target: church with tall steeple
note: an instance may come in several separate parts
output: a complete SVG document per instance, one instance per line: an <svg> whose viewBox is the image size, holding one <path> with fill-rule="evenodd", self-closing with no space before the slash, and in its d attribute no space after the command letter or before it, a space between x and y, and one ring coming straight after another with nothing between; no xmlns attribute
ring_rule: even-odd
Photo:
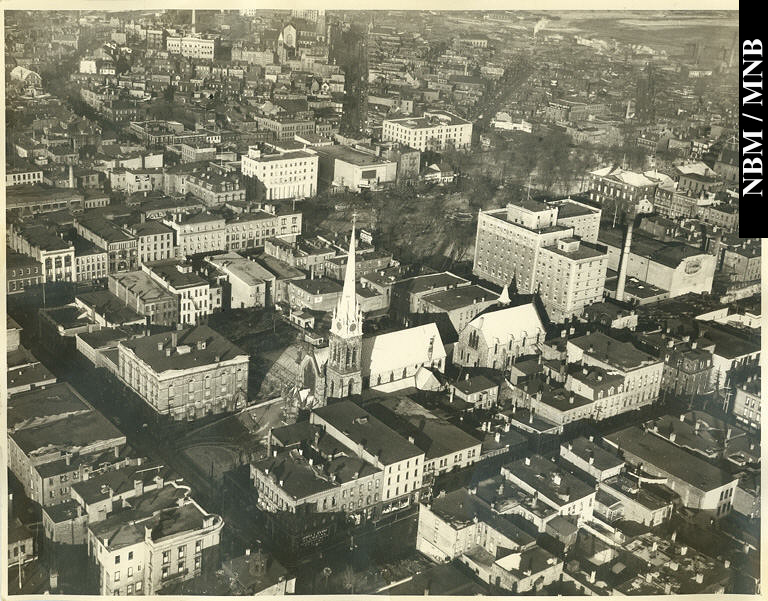
<svg viewBox="0 0 768 601"><path fill-rule="evenodd" d="M326 368L326 397L331 398L343 398L362 393L362 331L363 321L362 312L356 296L355 223L353 219L351 236L342 294L334 311L329 336L329 352Z"/></svg>
<svg viewBox="0 0 768 601"><path fill-rule="evenodd" d="M433 374L445 371L447 354L436 325L432 323L363 338L363 316L356 288L356 264L355 223L353 219L348 257L341 296L333 312L327 347L310 347L299 361L296 388L307 404L316 407L324 405L331 399L342 399L361 394L364 389L391 391L412 387L424 390L435 390L440 384Z"/></svg>

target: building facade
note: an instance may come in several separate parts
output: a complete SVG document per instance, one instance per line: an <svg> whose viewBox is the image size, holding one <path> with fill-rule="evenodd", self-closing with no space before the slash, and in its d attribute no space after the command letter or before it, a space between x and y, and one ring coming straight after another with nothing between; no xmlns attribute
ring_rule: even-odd
<svg viewBox="0 0 768 601"><path fill-rule="evenodd" d="M193 420L207 415L236 410L245 406L248 392L248 355L205 325L146 337L123 341L118 344L118 366L120 379L133 389L155 411L174 420Z"/></svg>

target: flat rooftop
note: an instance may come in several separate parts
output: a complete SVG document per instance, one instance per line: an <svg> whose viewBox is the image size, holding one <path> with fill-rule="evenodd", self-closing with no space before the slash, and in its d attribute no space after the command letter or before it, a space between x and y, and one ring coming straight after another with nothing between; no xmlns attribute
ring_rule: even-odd
<svg viewBox="0 0 768 601"><path fill-rule="evenodd" d="M63 455L67 452L80 453L82 449L99 443L110 445L125 443L125 436L118 430L100 413L92 409L72 417L56 419L36 426L32 425L15 431L11 435L17 445L27 456L44 455L58 451Z"/></svg>
<svg viewBox="0 0 768 601"><path fill-rule="evenodd" d="M475 284L467 286L462 286L448 290L437 292L423 296L421 300L432 305L441 310L447 312L466 307L481 302L493 300L498 296L496 293L480 286Z"/></svg>
<svg viewBox="0 0 768 601"><path fill-rule="evenodd" d="M397 119L390 119L384 121L386 122L392 122L410 129L428 129L438 127L464 125L471 124L471 122L463 119L454 114L444 111L428 111L432 115L439 115L443 118L425 116L423 117L409 117Z"/></svg>
<svg viewBox="0 0 768 601"><path fill-rule="evenodd" d="M115 512L104 520L88 526L99 540L107 540L106 546L111 551L138 543L145 539L145 528L150 530L152 540L157 541L167 537L187 532L192 532L202 529L208 516L194 503L187 499L187 489L177 488L172 485L167 485L157 491L152 491L141 496L131 499L131 509ZM179 506L179 499L183 504Z"/></svg>
<svg viewBox="0 0 768 601"><path fill-rule="evenodd" d="M462 284L468 284L468 280L448 272L442 272L440 273L421 275L401 280L394 284L393 293L409 294L425 292L437 288L443 288L451 286L459 286Z"/></svg>
<svg viewBox="0 0 768 601"><path fill-rule="evenodd" d="M631 454L639 458L646 464L653 466L657 469L689 484L693 487L703 491L708 491L732 482L735 478L726 472L697 457L685 450L650 432L645 432L638 427L632 426L606 436L606 440L619 447L623 452Z"/></svg>
<svg viewBox="0 0 768 601"><path fill-rule="evenodd" d="M573 201L569 199L550 203L558 208L558 219L565 218L570 218L584 216L597 213L598 210Z"/></svg>
<svg viewBox="0 0 768 601"><path fill-rule="evenodd" d="M121 342L120 346L132 351L155 372L159 373L171 370L185 370L239 358L247 359L247 354L208 326L202 325L179 331L159 334L131 339ZM177 347L172 347L172 334L177 336ZM205 343L204 348L198 348L198 342ZM171 349L170 355L166 356L166 349Z"/></svg>
<svg viewBox="0 0 768 601"><path fill-rule="evenodd" d="M529 465L522 459L506 464L502 472L508 479L517 478L538 492L556 505L561 506L571 503L595 493L594 488L564 469L559 465L539 455L531 455Z"/></svg>
<svg viewBox="0 0 768 601"><path fill-rule="evenodd" d="M235 253L226 253L228 254L211 257L207 261L220 269L224 270L245 283L252 286L268 281L274 280L274 275L269 271L254 261L245 258Z"/></svg>
<svg viewBox="0 0 768 601"><path fill-rule="evenodd" d="M595 332L590 334L570 339L569 343L573 344L591 356L623 370L631 370L646 366L653 363L659 363L660 360L638 349L630 343L617 340L600 332Z"/></svg>
<svg viewBox="0 0 768 601"><path fill-rule="evenodd" d="M122 286L145 303L153 303L167 301L176 302L175 295L161 287L152 277L143 271L128 272L111 274L109 277L114 279Z"/></svg>
<svg viewBox="0 0 768 601"><path fill-rule="evenodd" d="M393 163L391 161L353 149L349 147L338 145L333 146L327 146L317 147L315 150L320 157L325 157L340 160L358 167L373 166L388 164Z"/></svg>
<svg viewBox="0 0 768 601"><path fill-rule="evenodd" d="M535 541L534 537L518 527L506 516L495 513L486 502L481 499L478 495L470 493L466 488L460 488L443 496L433 497L430 510L443 520L451 524L454 528L459 529L471 526L477 520L486 523L522 547L529 545Z"/></svg>
<svg viewBox="0 0 768 601"><path fill-rule="evenodd" d="M208 283L204 278L190 270L188 272L185 266L183 271L179 269L183 265L181 261L172 260L167 261L160 261L148 263L147 267L174 288L179 289L202 286Z"/></svg>
<svg viewBox="0 0 768 601"><path fill-rule="evenodd" d="M77 219L77 223L86 229L92 232L97 236L103 239L108 243L114 243L127 242L134 239L132 236L125 232L117 225L113 222L101 216L85 216Z"/></svg>
<svg viewBox="0 0 768 601"><path fill-rule="evenodd" d="M595 468L602 471L612 469L623 465L625 462L614 453L605 449L594 442L582 436L581 436L562 446L567 448L571 452L581 459L588 462L591 459Z"/></svg>
<svg viewBox="0 0 768 601"><path fill-rule="evenodd" d="M314 295L318 295L341 294L343 286L334 280L323 278L311 279L293 280L290 284L309 294Z"/></svg>
<svg viewBox="0 0 768 601"><path fill-rule="evenodd" d="M28 385L32 385L40 383L47 383L56 382L56 377L41 363L37 362L21 367L7 369L7 382L8 390Z"/></svg>
<svg viewBox="0 0 768 601"><path fill-rule="evenodd" d="M107 290L97 290L95 291L79 293L76 298L81 302L95 311L98 315L103 315L108 322L116 324L144 322L142 321L146 318L130 308L111 292Z"/></svg>
<svg viewBox="0 0 768 601"><path fill-rule="evenodd" d="M343 444L338 442L339 450L347 450L349 454L342 453L323 464L309 464L309 460L295 450L280 453L275 457L269 457L253 464L256 469L274 476L280 484L281 489L295 499L302 499L322 492L339 488L341 484L350 482L360 477L365 477L382 471L362 459L353 455Z"/></svg>

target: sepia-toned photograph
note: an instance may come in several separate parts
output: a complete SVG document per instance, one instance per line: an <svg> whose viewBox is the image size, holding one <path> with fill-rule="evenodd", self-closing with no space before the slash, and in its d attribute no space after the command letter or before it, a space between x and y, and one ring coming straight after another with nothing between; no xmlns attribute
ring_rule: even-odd
<svg viewBox="0 0 768 601"><path fill-rule="evenodd" d="M91 596L531 596L760 594L761 436L761 242L756 208L762 200L762 42L739 37L739 10L482 10L268 8L111 8L104 2L89 9L4 10L6 378L2 597Z"/></svg>

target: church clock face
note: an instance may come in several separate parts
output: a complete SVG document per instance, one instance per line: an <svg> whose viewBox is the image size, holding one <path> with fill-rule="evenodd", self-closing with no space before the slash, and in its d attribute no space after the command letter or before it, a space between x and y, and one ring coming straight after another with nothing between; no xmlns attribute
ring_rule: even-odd
<svg viewBox="0 0 768 601"><path fill-rule="evenodd" d="M343 325L341 321L337 321L337 329L342 331Z"/></svg>
<svg viewBox="0 0 768 601"><path fill-rule="evenodd" d="M355 323L351 323L349 326L349 330L350 332L354 332L356 328L356 324Z"/></svg>

